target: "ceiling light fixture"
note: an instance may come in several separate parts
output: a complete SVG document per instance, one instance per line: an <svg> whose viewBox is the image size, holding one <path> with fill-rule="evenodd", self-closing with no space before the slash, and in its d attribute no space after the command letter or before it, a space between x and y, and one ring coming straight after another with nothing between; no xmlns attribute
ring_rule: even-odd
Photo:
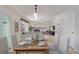
<svg viewBox="0 0 79 59"><path fill-rule="evenodd" d="M38 19L37 12L37 5L33 5L35 6L34 18L37 19Z"/></svg>

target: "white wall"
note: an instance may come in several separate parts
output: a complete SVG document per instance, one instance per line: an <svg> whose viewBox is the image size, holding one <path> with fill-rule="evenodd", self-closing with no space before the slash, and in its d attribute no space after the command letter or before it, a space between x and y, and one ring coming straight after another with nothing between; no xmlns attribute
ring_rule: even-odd
<svg viewBox="0 0 79 59"><path fill-rule="evenodd" d="M74 39L75 45L75 49L79 54L79 6L73 6L71 9L71 11L68 11L73 13L73 17L74 21L72 21L76 24L74 25L75 31L75 41ZM61 14L60 13L57 17L59 16L60 18ZM70 28L71 24L69 27L71 30L72 28L71 26ZM73 22L71 21L70 21L68 22ZM64 14L63 12L62 14ZM70 18L70 17L69 16L69 18ZM56 20L55 19L55 21L56 21ZM68 30L69 30L69 29L68 28Z"/></svg>
<svg viewBox="0 0 79 59"><path fill-rule="evenodd" d="M30 21L19 14L15 12L17 11L12 10L6 6L0 6L0 15L5 15L10 17L10 21L11 27L10 25L11 30L11 34L15 34L15 21L19 22L19 20L21 17L27 20L28 21Z"/></svg>
<svg viewBox="0 0 79 59"><path fill-rule="evenodd" d="M16 24L14 22L20 18L19 16L12 11L7 8L5 7L7 6L0 6L0 14L3 15L3 14L10 17L10 22L11 26L10 24L11 32L11 34L15 34L15 29L14 31L15 27L14 25Z"/></svg>
<svg viewBox="0 0 79 59"><path fill-rule="evenodd" d="M63 53L67 53L68 43L68 39L70 39L69 46L73 48L75 48L75 18L74 14L72 10L67 10L69 11L64 11L66 12L62 13L56 17L55 22L56 29L56 33L55 38L56 38L56 42L59 46L60 51ZM73 32L73 33L72 34L72 32ZM59 40L59 41L58 42L58 40Z"/></svg>
<svg viewBox="0 0 79 59"><path fill-rule="evenodd" d="M71 8L73 9L72 10L74 14L74 16L75 22L74 20L75 24L75 49L79 54L79 6L75 6Z"/></svg>
<svg viewBox="0 0 79 59"><path fill-rule="evenodd" d="M75 22L76 34L76 40L75 41L76 45L76 49L79 54L79 6L78 6L74 8L75 18Z"/></svg>
<svg viewBox="0 0 79 59"><path fill-rule="evenodd" d="M0 6L0 14L1 16L5 16L9 17L10 25L10 34L11 36L16 34L15 31L15 21L19 22L19 19L22 18L20 17L25 18L20 15L6 6ZM11 48L12 48L12 46L10 41L9 44L10 42L9 46L10 44L11 46L8 47Z"/></svg>

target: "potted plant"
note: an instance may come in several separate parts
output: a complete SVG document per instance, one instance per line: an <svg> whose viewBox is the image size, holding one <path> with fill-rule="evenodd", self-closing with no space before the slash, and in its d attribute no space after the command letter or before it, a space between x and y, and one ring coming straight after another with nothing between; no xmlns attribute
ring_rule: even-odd
<svg viewBox="0 0 79 59"><path fill-rule="evenodd" d="M32 29L32 26L29 26L29 30L31 33Z"/></svg>

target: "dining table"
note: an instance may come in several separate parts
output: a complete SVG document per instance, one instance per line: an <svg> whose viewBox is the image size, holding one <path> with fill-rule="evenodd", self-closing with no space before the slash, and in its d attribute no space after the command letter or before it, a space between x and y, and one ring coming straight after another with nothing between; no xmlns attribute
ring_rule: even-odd
<svg viewBox="0 0 79 59"><path fill-rule="evenodd" d="M28 44L20 45L20 42L18 42L18 43L13 49L15 54L48 54L49 52L49 50L48 45L46 40L40 41L39 40L37 44L35 40L30 43L32 44ZM43 44L43 45L42 46L42 44Z"/></svg>

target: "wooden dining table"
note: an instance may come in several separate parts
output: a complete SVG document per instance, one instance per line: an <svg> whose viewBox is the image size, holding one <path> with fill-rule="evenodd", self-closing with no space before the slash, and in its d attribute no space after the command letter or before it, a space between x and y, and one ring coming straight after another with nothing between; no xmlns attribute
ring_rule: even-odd
<svg viewBox="0 0 79 59"><path fill-rule="evenodd" d="M28 45L18 45L18 44L12 49L14 49L14 53L17 54L48 54L49 52L49 50L47 42L45 40L45 46L37 46L39 45L33 42L32 44Z"/></svg>

